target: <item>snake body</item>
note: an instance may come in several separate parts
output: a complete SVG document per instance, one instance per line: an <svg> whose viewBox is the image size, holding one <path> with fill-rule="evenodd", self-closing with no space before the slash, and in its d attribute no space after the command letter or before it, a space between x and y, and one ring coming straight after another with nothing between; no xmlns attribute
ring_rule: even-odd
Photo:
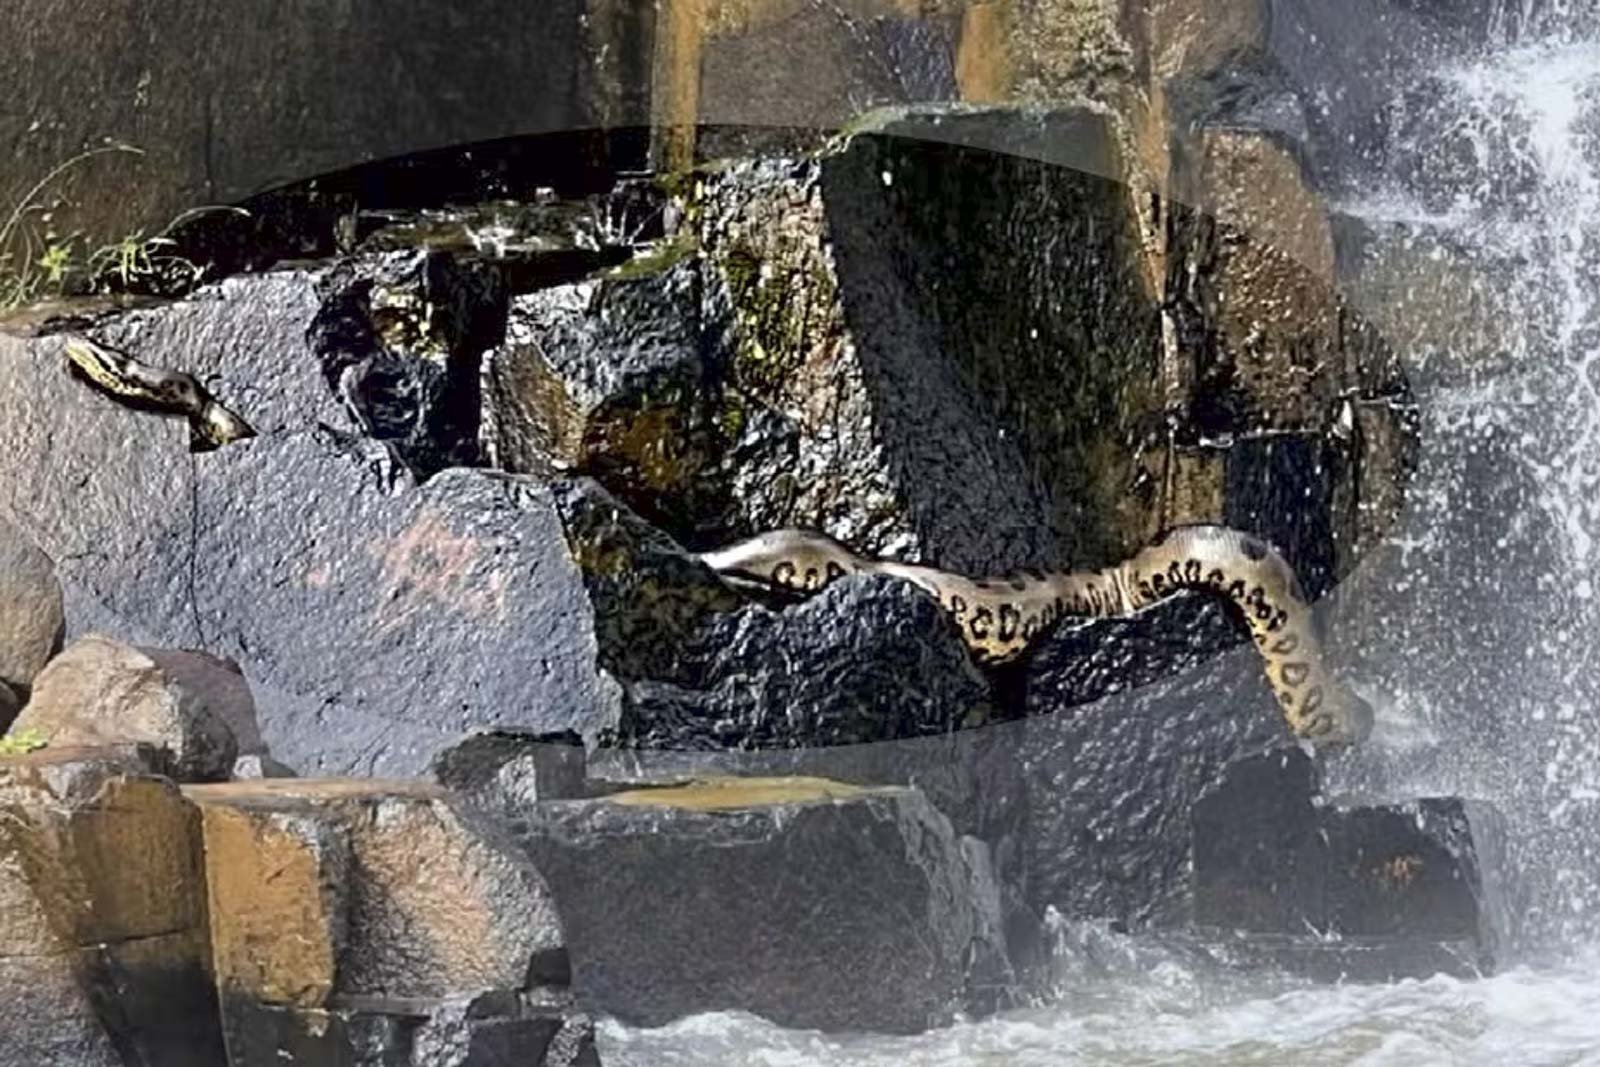
<svg viewBox="0 0 1600 1067"><path fill-rule="evenodd" d="M1021 655L1032 641L1065 617L1101 618L1128 615L1188 588L1225 597L1243 618L1262 657L1266 676L1291 732L1315 742L1341 744L1362 740L1371 728L1372 710L1327 670L1309 604L1293 569L1268 543L1241 531L1214 525L1176 527L1123 563L1098 570L1071 572L1026 572L995 579L974 579L924 566L862 556L825 535L793 529L764 533L701 555L702 561L723 576L799 593L815 591L846 574L879 573L907 579L935 597L954 621L975 658L988 664L1002 663Z"/></svg>
<svg viewBox="0 0 1600 1067"><path fill-rule="evenodd" d="M66 342L66 354L73 367L96 386L125 401L166 413L184 415L189 421L192 448L200 452L253 436L255 432L244 419L220 403L191 374L150 365L81 337L73 337Z"/></svg>

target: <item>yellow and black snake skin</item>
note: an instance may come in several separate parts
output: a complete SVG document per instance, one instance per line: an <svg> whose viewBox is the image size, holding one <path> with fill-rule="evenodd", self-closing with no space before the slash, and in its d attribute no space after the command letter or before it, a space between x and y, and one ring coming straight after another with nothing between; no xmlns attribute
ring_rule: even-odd
<svg viewBox="0 0 1600 1067"><path fill-rule="evenodd" d="M66 354L72 366L91 382L116 397L153 410L186 416L189 422L192 447L198 451L210 450L229 443L254 436L255 432L244 419L220 403L191 374L153 366L81 337L73 336L66 341Z"/></svg>
<svg viewBox="0 0 1600 1067"><path fill-rule="evenodd" d="M1327 671L1308 602L1292 569L1270 545L1248 534L1218 525L1177 526L1124 563L1096 571L1021 574L980 581L928 567L860 556L835 540L813 532L790 530L763 533L699 557L721 575L795 592L811 592L848 573L881 573L907 579L933 595L949 613L975 657L985 663L1000 663L1020 655L1033 639L1065 617L1107 617L1131 614L1185 588L1207 591L1227 598L1244 617L1263 660L1266 675L1292 733L1319 744L1350 744L1364 739L1372 726L1372 708Z"/></svg>

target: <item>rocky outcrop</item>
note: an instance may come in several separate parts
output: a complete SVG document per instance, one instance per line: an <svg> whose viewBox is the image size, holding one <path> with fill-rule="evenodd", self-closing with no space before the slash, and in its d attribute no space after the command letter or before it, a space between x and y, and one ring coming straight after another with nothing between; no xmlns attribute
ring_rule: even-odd
<svg viewBox="0 0 1600 1067"><path fill-rule="evenodd" d="M0 759L0 951L0 1064L67 1063L111 1067L140 1062L215 1067L224 1057L208 960L200 818L171 782L143 774L137 753L62 749Z"/></svg>
<svg viewBox="0 0 1600 1067"><path fill-rule="evenodd" d="M709 478L722 441L710 386L717 371L709 362L701 326L698 273L689 262L670 262L680 246L669 243L653 262L629 266L626 273L533 292L512 299L503 344L486 353L483 364L483 434L485 457L502 470L548 475L581 470L603 479L645 515L660 516L676 528L693 528L695 519L715 510L721 492Z"/></svg>
<svg viewBox="0 0 1600 1067"><path fill-rule="evenodd" d="M320 1062L344 1062L376 1042L386 1055L424 1063L471 1065L490 1050L516 1044L525 1062L561 1067L579 1060L549 1058L551 1048L566 1057L574 1035L555 1040L568 1027L587 1032L588 1018L576 1010L565 987L569 968L561 922L544 878L490 829L455 808L441 789L421 783L323 780L282 780L193 787L187 792L203 814L212 952L230 1064L269 1064L288 1052Z"/></svg>
<svg viewBox="0 0 1600 1067"><path fill-rule="evenodd" d="M0 685L7 686L11 693L25 698L35 677L60 646L64 625L62 593L52 562L8 522L0 518ZM0 712L0 724L10 720Z"/></svg>
<svg viewBox="0 0 1600 1067"><path fill-rule="evenodd" d="M31 733L52 746L93 748L109 745L145 745L158 754L160 770L179 781L225 780L230 774L244 738L258 752L260 747L249 688L236 669L201 653L135 648L93 633L77 639L38 675L31 699L12 727L16 733Z"/></svg>
<svg viewBox="0 0 1600 1067"><path fill-rule="evenodd" d="M724 779L618 793L596 800L556 801L519 811L518 836L547 877L565 921L572 955L574 988L587 1004L623 1019L652 1026L696 1011L745 1010L794 1027L912 1032L943 1024L974 1000L992 1006L1010 980L999 930L998 895L982 844L955 836L949 824L914 790L892 787L870 789L815 779Z"/></svg>
<svg viewBox="0 0 1600 1067"><path fill-rule="evenodd" d="M155 415L126 410L70 380L60 368L59 339L0 339L0 405L5 412L0 438L12 460L0 473L0 502L39 545L66 563L58 567L74 632L97 630L147 645L197 648L235 660L253 693L262 738L274 756L298 771L422 772L437 751L475 726L597 730L610 704L606 680L596 675L587 603L546 490L534 483L462 471L417 486L383 446L328 430L270 433L191 462L179 425ZM414 700L419 678L432 678L430 700ZM517 663L539 664L536 670L507 670Z"/></svg>

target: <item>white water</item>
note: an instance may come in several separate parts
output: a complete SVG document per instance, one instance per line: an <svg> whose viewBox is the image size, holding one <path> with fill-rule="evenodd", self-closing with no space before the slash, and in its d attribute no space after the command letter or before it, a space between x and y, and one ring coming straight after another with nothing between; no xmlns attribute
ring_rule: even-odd
<svg viewBox="0 0 1600 1067"><path fill-rule="evenodd" d="M655 1030L633 1030L608 1022L600 1027L600 1050L607 1067L1104 1067L1233 1067L1287 1065L1550 1067L1600 1064L1600 959L1590 956L1556 969L1518 967L1484 980L1461 980L1441 976L1382 985L1317 986L1266 976L1230 980L1170 962L1063 991L1061 1006L1015 1012L910 1038L844 1037L784 1030L753 1016L729 1013L701 1015Z"/></svg>
<svg viewBox="0 0 1600 1067"><path fill-rule="evenodd" d="M1345 210L1370 222L1390 241L1437 248L1456 266L1452 285L1473 286L1496 311L1487 337L1457 339L1458 348L1405 353L1422 414L1423 452L1393 544L1398 550L1357 575L1335 621L1356 646L1353 658L1381 708L1376 748L1351 783L1380 781L1393 793L1460 793L1489 800L1508 817L1521 949L1600 943L1600 531L1600 42L1554 42L1525 44L1438 74L1444 102L1430 97L1426 123L1410 125L1417 157L1449 161L1444 202L1427 177L1378 182Z"/></svg>
<svg viewBox="0 0 1600 1067"><path fill-rule="evenodd" d="M609 1067L823 1067L1329 1064L1374 1065L1600 1065L1600 503L1600 43L1553 40L1519 45L1439 73L1447 103L1410 127L1419 154L1444 141L1455 147L1450 195L1381 175L1341 209L1366 220L1392 239L1446 245L1501 309L1478 353L1421 350L1405 353L1423 414L1423 454L1390 548L1336 595L1332 619L1356 678L1380 709L1373 750L1340 784L1407 795L1460 794L1488 800L1507 816L1517 924L1502 970L1491 977L1327 986L1269 973L1242 974L1165 950L1152 940L1099 933L1062 949L1060 988L1052 1004L908 1038L831 1036L784 1030L754 1017L716 1012L650 1031L602 1023L600 1052Z"/></svg>

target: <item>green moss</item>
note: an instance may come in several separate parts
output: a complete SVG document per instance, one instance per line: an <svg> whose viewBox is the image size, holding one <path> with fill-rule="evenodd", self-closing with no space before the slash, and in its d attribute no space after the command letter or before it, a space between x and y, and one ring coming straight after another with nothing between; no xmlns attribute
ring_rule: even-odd
<svg viewBox="0 0 1600 1067"><path fill-rule="evenodd" d="M778 255L764 256L749 244L735 242L721 257L720 264L740 320L735 356L735 375L743 385L764 389L776 387L789 370L799 364L830 328L837 287L825 264L796 248L792 260Z"/></svg>
<svg viewBox="0 0 1600 1067"><path fill-rule="evenodd" d="M0 756L12 756L23 755L46 748L49 740L36 730L26 729L0 738Z"/></svg>
<svg viewBox="0 0 1600 1067"><path fill-rule="evenodd" d="M691 258L698 253L699 247L696 237L685 227L673 236L657 242L647 251L604 273L603 277L608 280L629 280L658 275Z"/></svg>

